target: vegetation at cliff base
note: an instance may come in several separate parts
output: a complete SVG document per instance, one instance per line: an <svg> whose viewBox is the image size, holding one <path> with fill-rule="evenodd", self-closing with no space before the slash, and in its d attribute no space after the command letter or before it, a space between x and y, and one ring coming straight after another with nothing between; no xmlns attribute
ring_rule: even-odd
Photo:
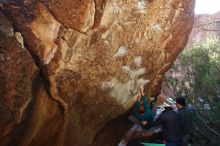
<svg viewBox="0 0 220 146"><path fill-rule="evenodd" d="M181 96L185 96L191 106L195 109L194 122L194 132L193 141L199 145L212 145L219 144L220 132L220 51L219 40L211 38L207 40L204 44L197 44L192 48L185 49L185 50L178 58L172 69L172 74L178 73L181 69L184 75L181 79L172 75L167 77L166 84L171 88L172 88L176 97Z"/></svg>

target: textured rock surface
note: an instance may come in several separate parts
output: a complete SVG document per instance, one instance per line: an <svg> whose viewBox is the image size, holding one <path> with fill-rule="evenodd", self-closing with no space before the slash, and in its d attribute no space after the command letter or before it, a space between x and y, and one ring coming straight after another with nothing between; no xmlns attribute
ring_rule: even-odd
<svg viewBox="0 0 220 146"><path fill-rule="evenodd" d="M31 57L28 51L24 48L22 48L22 43L23 43L21 35L18 32L14 34L12 27L8 20L0 13L0 73L0 130L0 136L1 138L0 145L8 145L13 139L14 141L15 136L20 134L22 130L22 126L25 124L29 114L30 105L33 100L32 89L33 81L37 73L37 69L34 62ZM16 36L18 39L17 41Z"/></svg>
<svg viewBox="0 0 220 146"><path fill-rule="evenodd" d="M86 0L82 1L74 0L51 0L47 1L27 0L19 0L18 3L6 4L2 5L2 11L12 23L15 30L20 32L19 38L23 37L24 45L31 54L41 72L40 76L46 81L41 81L35 90L35 96L31 111L32 116L28 118L28 124L16 144L23 146L28 145L69 145L80 146L89 145L115 145L121 134L117 127L123 124L123 120L116 118L126 112L132 107L132 97L137 91L137 87L144 84L149 96L158 94L165 72L169 69L176 57L184 47L193 23L193 17L194 1L190 0L120 0ZM30 82L33 82L33 78L30 73L24 77ZM22 89L28 89L33 86L26 83ZM22 96L27 103L27 97L29 92ZM28 60L21 65L27 66ZM30 70L34 73L34 68ZM118 135L117 139L114 135Z"/></svg>
<svg viewBox="0 0 220 146"><path fill-rule="evenodd" d="M219 38L220 36L220 12L218 12L212 15L204 14L196 15L195 18L193 28L190 34L188 42L186 48L190 48L191 47L197 43L201 43L206 42L207 39L212 38Z"/></svg>

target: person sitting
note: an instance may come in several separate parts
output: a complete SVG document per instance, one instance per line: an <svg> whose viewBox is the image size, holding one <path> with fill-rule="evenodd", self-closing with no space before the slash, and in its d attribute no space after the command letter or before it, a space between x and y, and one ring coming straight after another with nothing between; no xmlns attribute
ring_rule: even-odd
<svg viewBox="0 0 220 146"><path fill-rule="evenodd" d="M122 139L118 145L119 146L126 146L127 143L132 136L134 136L134 134L139 132L140 133L148 128L149 128L147 123L150 122L152 122L153 118L151 110L149 105L148 105L144 91L144 87L142 86L141 85L139 93L134 97L135 106L134 109L134 115L129 116L128 119L134 124L131 129L127 132L123 139Z"/></svg>
<svg viewBox="0 0 220 146"><path fill-rule="evenodd" d="M153 120L154 122L161 114L165 109L164 107L165 95L162 93L158 95L156 99L156 106L155 104L153 108L152 106L152 110ZM153 133L157 133L161 132L161 125L157 125L159 126L151 126L151 127L148 131Z"/></svg>
<svg viewBox="0 0 220 146"><path fill-rule="evenodd" d="M165 109L164 106L165 96L162 92L161 95L160 93L156 100L156 106L152 108L152 113L154 118L154 122L156 120Z"/></svg>

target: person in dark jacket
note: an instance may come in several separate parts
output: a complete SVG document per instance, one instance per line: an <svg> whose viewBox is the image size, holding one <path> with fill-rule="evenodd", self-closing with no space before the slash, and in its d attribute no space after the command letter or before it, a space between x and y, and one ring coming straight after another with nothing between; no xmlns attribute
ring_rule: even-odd
<svg viewBox="0 0 220 146"><path fill-rule="evenodd" d="M162 113L152 124L152 126L162 125L162 132L164 139L166 143L166 146L181 146L182 142L181 127L178 115L178 113L174 111L172 107L173 103L171 103L166 99L164 103L164 107L165 109Z"/></svg>
<svg viewBox="0 0 220 146"><path fill-rule="evenodd" d="M186 101L184 97L178 97L180 98L176 98L176 105L178 110L181 126L182 135L183 141L183 146L188 146L188 141L190 137L191 130L191 126L192 124L190 115L186 105Z"/></svg>

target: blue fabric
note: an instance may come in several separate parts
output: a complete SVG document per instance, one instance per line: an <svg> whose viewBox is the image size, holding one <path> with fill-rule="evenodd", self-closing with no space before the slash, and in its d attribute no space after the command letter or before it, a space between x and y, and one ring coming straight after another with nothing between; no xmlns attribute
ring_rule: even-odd
<svg viewBox="0 0 220 146"><path fill-rule="evenodd" d="M167 146L182 146L182 142L168 142L164 145Z"/></svg>
<svg viewBox="0 0 220 146"><path fill-rule="evenodd" d="M130 130L132 132L141 132L145 131L141 125L135 124L135 126L134 124Z"/></svg>
<svg viewBox="0 0 220 146"><path fill-rule="evenodd" d="M139 112L140 102L138 101L135 102L134 114L137 119L141 122L142 121L146 121L151 122L153 119L152 113L150 108L148 104L145 96L142 96L143 103L145 111L144 115L141 115Z"/></svg>
<svg viewBox="0 0 220 146"><path fill-rule="evenodd" d="M166 146L177 146L177 143L171 143L169 142L164 145Z"/></svg>

